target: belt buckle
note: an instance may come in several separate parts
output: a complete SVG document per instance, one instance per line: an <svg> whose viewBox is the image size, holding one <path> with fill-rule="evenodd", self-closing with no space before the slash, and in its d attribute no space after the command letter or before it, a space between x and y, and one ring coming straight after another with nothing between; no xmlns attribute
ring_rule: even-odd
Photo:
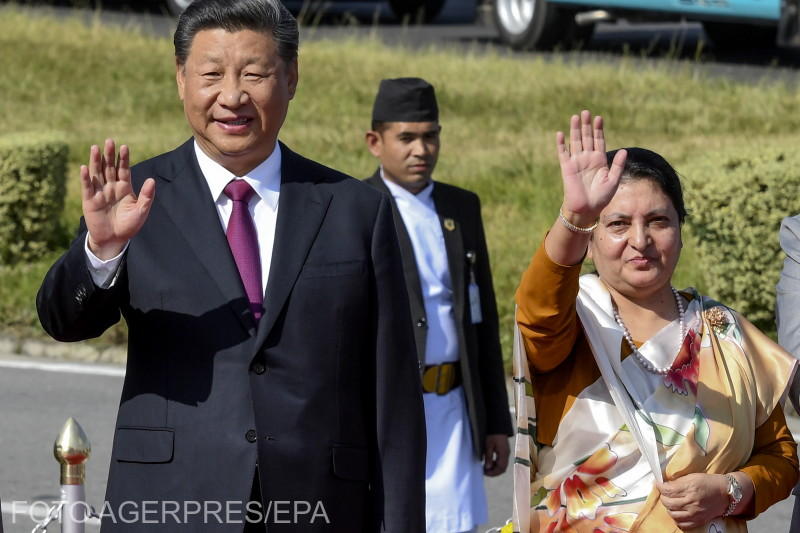
<svg viewBox="0 0 800 533"><path fill-rule="evenodd" d="M452 390L455 378L455 366L451 364L442 364L437 367L437 374L435 392L439 395L445 395L451 390Z"/></svg>
<svg viewBox="0 0 800 533"><path fill-rule="evenodd" d="M422 377L423 391L427 393L436 391L438 386L439 378L438 367L428 367L423 373Z"/></svg>

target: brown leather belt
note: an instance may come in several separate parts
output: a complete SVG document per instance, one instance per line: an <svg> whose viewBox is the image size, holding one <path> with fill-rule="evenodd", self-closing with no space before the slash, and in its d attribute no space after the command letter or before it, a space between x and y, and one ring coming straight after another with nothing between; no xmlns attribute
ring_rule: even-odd
<svg viewBox="0 0 800 533"><path fill-rule="evenodd" d="M429 365L425 367L422 376L422 387L424 393L435 393L439 395L443 395L448 393L461 384L461 375L459 363L454 362L437 365Z"/></svg>

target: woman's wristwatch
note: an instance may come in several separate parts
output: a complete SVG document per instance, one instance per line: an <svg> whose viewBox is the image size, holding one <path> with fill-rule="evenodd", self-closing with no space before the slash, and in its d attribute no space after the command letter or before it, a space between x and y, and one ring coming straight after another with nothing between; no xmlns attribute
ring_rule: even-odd
<svg viewBox="0 0 800 533"><path fill-rule="evenodd" d="M729 498L729 505L721 517L726 517L731 515L741 501L743 496L743 494L741 486L737 479L731 474L724 474L728 481L728 485L727 494Z"/></svg>

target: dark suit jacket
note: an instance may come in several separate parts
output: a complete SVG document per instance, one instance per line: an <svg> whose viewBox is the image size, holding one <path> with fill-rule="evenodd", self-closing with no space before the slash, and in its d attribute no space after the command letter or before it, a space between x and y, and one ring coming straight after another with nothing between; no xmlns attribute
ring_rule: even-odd
<svg viewBox="0 0 800 533"><path fill-rule="evenodd" d="M781 224L779 235L781 247L785 254L784 263L780 278L776 288L776 321L778 340L779 344L796 357L800 359L800 215L784 218ZM789 397L795 409L800 411L800 374L795 374L789 393Z"/></svg>
<svg viewBox="0 0 800 533"><path fill-rule="evenodd" d="M459 358L476 456L482 455L486 434L513 435L499 337L497 310L488 254L480 211L480 202L477 194L437 181L433 190L433 199L442 226L451 279L454 289L454 308L459 344ZM392 198L393 213L403 260L403 268L415 330L414 338L421 365L425 360L427 321L418 271L411 241L395 203ZM468 291L470 280L470 266L466 254L471 251L477 255L474 270L480 293L482 320L479 324L472 324ZM391 196L378 171L365 182ZM454 228L448 229L446 219L454 221Z"/></svg>
<svg viewBox="0 0 800 533"><path fill-rule="evenodd" d="M43 327L58 340L75 341L99 336L123 315L129 328L127 371L118 414L107 492L111 512L130 515L132 507L118 508L123 501L222 501L224 518L226 501L247 502L257 461L263 498L270 511L268 532L424 532L424 416L398 247L388 198L357 181L306 159L283 147L282 179L274 250L265 299L265 314L256 326L214 205L190 141L175 150L133 167L134 189L138 191L146 177L157 178L155 200L146 224L130 244L119 278L110 290L95 287L86 266L83 223L78 238L47 274L36 301ZM190 525L179 526L169 517L165 525L103 521L103 531L242 531L242 524L223 524L201 515L189 516ZM319 515L318 502L322 503L329 523ZM294 507L301 512L295 524Z"/></svg>

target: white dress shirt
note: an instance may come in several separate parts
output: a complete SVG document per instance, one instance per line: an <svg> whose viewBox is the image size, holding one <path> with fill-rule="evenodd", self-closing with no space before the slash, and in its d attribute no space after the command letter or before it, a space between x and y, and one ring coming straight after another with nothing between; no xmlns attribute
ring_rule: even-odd
<svg viewBox="0 0 800 533"><path fill-rule="evenodd" d="M194 146L197 160L215 203L223 230L226 231L232 210L232 201L223 192L224 187L233 179L243 179L254 189L255 193L250 200L248 206L256 228L261 266L262 289L265 293L269 274L278 212L282 157L280 147L277 141L273 151L269 157L245 176L236 176L209 157L195 141ZM94 283L99 287L107 288L113 286L123 256L127 247L116 257L105 261L98 258L88 249L88 233L85 248L87 259L87 265Z"/></svg>
<svg viewBox="0 0 800 533"><path fill-rule="evenodd" d="M482 463L474 457L467 405L462 386L444 395L429 393L423 395L427 431L426 479L426 533L453 533L470 531L478 525L488 522L488 509L483 481ZM459 361L458 339L453 302L453 290L443 232L432 194L435 186L433 182L415 195L385 178L381 169L381 177L394 198L412 245L417 266L428 325L425 350L425 364L429 365Z"/></svg>
<svg viewBox="0 0 800 533"><path fill-rule="evenodd" d="M385 178L384 182L393 196L412 244L417 265L428 326L425 351L425 363L429 365L459 361L458 344L453 303L453 291L443 233L432 195L434 182L415 195Z"/></svg>

